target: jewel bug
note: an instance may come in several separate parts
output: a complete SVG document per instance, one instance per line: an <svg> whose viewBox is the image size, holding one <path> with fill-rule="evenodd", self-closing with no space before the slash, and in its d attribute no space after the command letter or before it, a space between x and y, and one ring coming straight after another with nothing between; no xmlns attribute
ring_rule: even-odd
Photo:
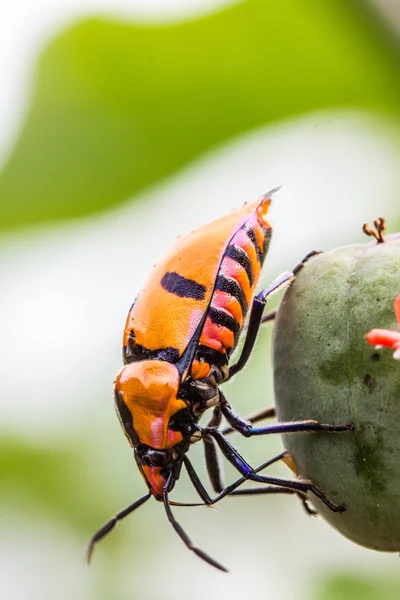
<svg viewBox="0 0 400 600"><path fill-rule="evenodd" d="M259 475L258 470L286 456L285 452L254 470L226 438L227 434L235 430L246 436L304 431L347 431L349 425L323 425L315 421L280 423L267 427L252 427L256 421L274 416L274 409L266 409L246 421L234 412L219 386L230 379L244 367L252 351L261 322L273 319L274 313L263 315L267 298L291 281L313 252L291 272L286 272L253 298L254 293L269 246L272 230L266 216L273 191L179 238L151 271L128 314L123 335L123 358L125 365L117 375L114 386L116 410L124 432L132 448L138 468L148 488L147 493L108 521L91 539L87 556L89 561L95 544L114 528L117 522L135 510L152 496L163 504L168 519L186 546L206 562L224 572L226 568L193 544L173 515L169 496L184 466L203 504L212 504L229 494L252 493L296 493L304 499L307 492L312 491L333 511L343 510L331 502L309 481L284 479ZM202 439L204 445L206 464L212 487L219 495L212 500L198 477L187 455L190 446ZM236 483L224 488L218 461L218 449L242 476ZM252 305L245 338L238 361L232 365L228 364L244 327L247 310ZM246 480L267 484L259 490L235 490ZM214 413L206 428L198 424L203 414L212 407ZM229 426L224 430L219 429L223 416Z"/></svg>

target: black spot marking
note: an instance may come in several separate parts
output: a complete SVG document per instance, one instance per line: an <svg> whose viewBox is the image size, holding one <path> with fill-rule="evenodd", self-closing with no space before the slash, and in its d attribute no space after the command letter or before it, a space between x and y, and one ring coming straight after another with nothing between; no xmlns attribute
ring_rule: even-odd
<svg viewBox="0 0 400 600"><path fill-rule="evenodd" d="M124 362L126 363L136 362L144 360L161 360L172 363L176 363L179 358L179 350L175 348L171 347L160 348L155 350L149 349L144 346L135 343L135 334L133 330L131 330L128 340L128 344L123 349L123 354Z"/></svg>
<svg viewBox="0 0 400 600"><path fill-rule="evenodd" d="M179 350L175 348L171 347L167 347L165 348L159 349L153 352L157 353L156 354L158 359L166 361L172 363L176 363L178 360L180 355L179 354Z"/></svg>
<svg viewBox="0 0 400 600"><path fill-rule="evenodd" d="M226 328L234 333L235 340L238 335L240 331L240 326L236 319L226 312L220 309L211 306L209 310L208 315L212 323L213 323Z"/></svg>
<svg viewBox="0 0 400 600"><path fill-rule="evenodd" d="M372 360L376 362L380 360L380 354L378 353L374 353L374 355L373 353L371 357L372 359Z"/></svg>
<svg viewBox="0 0 400 600"><path fill-rule="evenodd" d="M161 281L161 286L170 293L183 298L191 298L199 301L204 299L206 291L206 287L193 280L184 277L175 272L166 272Z"/></svg>
<svg viewBox="0 0 400 600"><path fill-rule="evenodd" d="M258 262L262 264L263 257L263 253L258 243L256 235L254 230L249 224L245 223L242 227L246 233L253 245L256 253Z"/></svg>
<svg viewBox="0 0 400 600"><path fill-rule="evenodd" d="M376 386L377 385L375 379L374 381L370 374L366 374L363 379L363 384L367 387L370 394L372 394Z"/></svg>
<svg viewBox="0 0 400 600"><path fill-rule="evenodd" d="M270 242L272 235L272 230L271 228L267 228L261 224L260 225L264 235L264 237L263 254L264 258L268 251Z"/></svg>
<svg viewBox="0 0 400 600"><path fill-rule="evenodd" d="M246 252L240 247L235 245L228 245L226 252L226 257L230 258L242 266L246 272L249 280L250 286L253 286L254 282L254 275L252 270L251 263L250 259Z"/></svg>
<svg viewBox="0 0 400 600"><path fill-rule="evenodd" d="M224 292L236 298L241 306L243 316L245 317L248 307L246 299L243 291L238 282L234 279L228 276L220 275L217 279L215 289Z"/></svg>
<svg viewBox="0 0 400 600"><path fill-rule="evenodd" d="M264 259L266 255L268 251L268 250L272 235L272 229L268 229L265 227L263 227L264 236L264 249L263 247L264 253Z"/></svg>
<svg viewBox="0 0 400 600"><path fill-rule="evenodd" d="M227 365L228 363L226 355L214 349L204 345L199 345L196 352L196 360L203 360L209 364L214 365L218 367Z"/></svg>
<svg viewBox="0 0 400 600"><path fill-rule="evenodd" d="M125 403L122 396L119 392L115 392L115 406L120 418L121 425L123 428L128 438L129 438L133 445L138 442L138 437L134 429L133 424L133 420L132 415Z"/></svg>

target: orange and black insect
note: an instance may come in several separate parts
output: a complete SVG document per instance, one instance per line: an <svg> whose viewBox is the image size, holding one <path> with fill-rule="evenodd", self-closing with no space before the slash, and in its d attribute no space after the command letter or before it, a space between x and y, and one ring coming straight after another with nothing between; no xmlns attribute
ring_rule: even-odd
<svg viewBox="0 0 400 600"><path fill-rule="evenodd" d="M228 494L286 492L304 496L310 490L334 511L341 510L309 482L257 475L260 469L253 469L227 439L226 434L235 430L246 436L316 430L345 431L347 426L322 425L314 421L281 423L266 427L252 427L254 422L273 415L275 410L267 409L246 422L235 413L219 386L230 379L244 367L252 351L261 322L272 315L263 316L267 297L292 280L302 263L292 272L283 273L273 284L252 298L271 239L271 227L266 217L272 192L178 239L168 252L154 267L129 312L123 335L123 356L125 365L117 375L115 383L115 405L122 427L133 450L137 465L148 487L147 493L107 522L92 538L88 550L88 559L95 544L114 528L117 522L132 512L152 496L163 503L168 519L187 547L205 561L221 570L226 571L223 566L194 545L173 516L169 496L184 466L203 504L212 504ZM219 496L212 499L200 481L187 455L191 445L201 439L204 443L206 463L212 486ZM224 489L217 453L218 448L241 475L241 479ZM252 305L246 335L239 359L233 366L228 363L244 326L247 310ZM269 485L253 490L236 490L246 479ZM201 417L211 407L214 411L211 420L205 428L198 424ZM229 426L226 430L218 429L223 415ZM284 457L283 453L265 464L271 463Z"/></svg>

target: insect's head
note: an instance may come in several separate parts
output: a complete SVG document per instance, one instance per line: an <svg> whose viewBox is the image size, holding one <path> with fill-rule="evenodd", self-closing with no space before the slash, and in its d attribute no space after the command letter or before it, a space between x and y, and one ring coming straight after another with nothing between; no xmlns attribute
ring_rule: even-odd
<svg viewBox="0 0 400 600"><path fill-rule="evenodd" d="M177 414L188 414L186 401L178 398L180 377L176 366L166 361L148 360L128 364L118 373L115 383L115 400L116 408L122 427L129 442L134 449L135 459L152 495L158 499L162 499L163 487L171 474L171 482L178 478L184 454L188 447L181 429L174 428L174 419Z"/></svg>
<svg viewBox="0 0 400 600"><path fill-rule="evenodd" d="M158 450L139 444L134 450L135 458L139 469L152 495L158 500L162 500L163 494L167 481L169 481L168 492L172 489L176 481L179 477L182 465L183 459L185 453L174 449Z"/></svg>

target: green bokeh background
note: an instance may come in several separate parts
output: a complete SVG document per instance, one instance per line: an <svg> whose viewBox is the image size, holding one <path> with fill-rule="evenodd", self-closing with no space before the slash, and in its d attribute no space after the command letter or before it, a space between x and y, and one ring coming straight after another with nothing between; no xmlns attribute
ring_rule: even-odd
<svg viewBox="0 0 400 600"><path fill-rule="evenodd" d="M400 46L395 34L368 3L355 0L249 0L208 16L174 24L148 25L102 17L84 19L59 32L37 59L28 109L17 138L0 172L0 226L4 236L3 249L15 239L23 240L80 219L89 226L101 212L117 210L123 203L140 201L139 210L146 213L145 191L159 186L203 154L254 130L322 110L352 109L384 120L397 139L400 131ZM4 521L10 507L15 523L20 513L36 527L47 521L55 537L55 553L66 535L83 547L88 537L105 519L144 490L139 477L131 484L133 461L116 421L109 422L109 413L94 411L95 399L83 393L80 402L82 408L69 432L34 440L3 423L0 427L0 485ZM155 590L168 599L197 595L208 576L207 568L184 556L185 588L177 594L172 582L154 584L150 593L140 572L157 574L157 561L162 555L181 562L185 550L171 534L160 510L154 505L145 507L106 541L90 574L82 573L87 590L82 598L151 598ZM398 598L400 583L391 570L380 579L352 568L343 574L334 567L310 578L307 597L318 600ZM242 412L252 412L240 397L263 396L271 387L271 372L266 365L271 332L265 330L250 368L229 389L234 405ZM280 448L279 440L269 441L245 451L255 465ZM183 515L191 536L207 525L211 510ZM259 500L227 507L235 523L254 510L264 510ZM49 567L43 562L42 582L43 598L50 597L46 584ZM109 403L110 389L104 386L95 406ZM392 231L400 226L398 206L393 202ZM270 514L279 520L280 502L272 499ZM21 419L26 417L27 407L16 391L16 402L21 402ZM201 544L211 546L214 533L210 530ZM88 345L87 361L92 361L96 351ZM68 565L64 566L63 585L68 586ZM202 464L201 451L193 448L198 465ZM31 410L40 391L33 389ZM129 585L128 569L132 568L133 589ZM183 494L190 495L189 485L182 483ZM132 567L121 567L122 554ZM208 218L199 210L199 224ZM158 222L159 236L163 236L163 224ZM242 452L247 441L237 440ZM224 527L218 528L222 546ZM299 597L293 581L293 598ZM269 595L260 589L260 598Z"/></svg>

